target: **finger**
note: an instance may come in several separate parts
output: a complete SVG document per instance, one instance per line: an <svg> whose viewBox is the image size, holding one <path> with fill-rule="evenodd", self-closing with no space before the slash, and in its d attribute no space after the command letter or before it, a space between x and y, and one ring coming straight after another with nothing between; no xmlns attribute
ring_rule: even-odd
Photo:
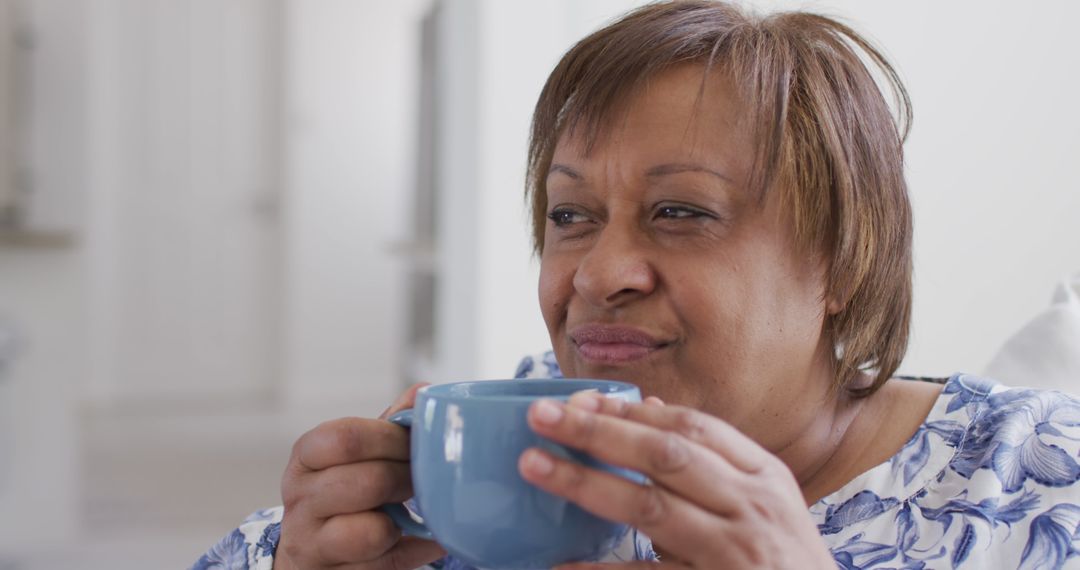
<svg viewBox="0 0 1080 570"><path fill-rule="evenodd" d="M396 399L395 402L380 414L379 419L385 419L397 412L411 407L414 405L417 392L422 388L431 384L427 383L418 383L411 386Z"/></svg>
<svg viewBox="0 0 1080 570"><path fill-rule="evenodd" d="M313 544L317 545L319 558L325 563L334 565L370 561L380 558L396 545L401 538L401 532L387 515L377 510L339 515L327 519L317 532Z"/></svg>
<svg viewBox="0 0 1080 570"><path fill-rule="evenodd" d="M757 473L775 461L775 457L767 450L723 420L688 407L671 405L643 405L624 402L620 404L613 398L599 397L595 394L579 393L569 400L572 406L587 410L594 410L607 415L612 415L667 431L677 433L722 455L740 470L750 473Z"/></svg>
<svg viewBox="0 0 1080 570"><path fill-rule="evenodd" d="M639 485L616 475L588 468L576 463L557 458L536 448L525 451L519 461L519 471L524 479L548 492L565 498L601 518L628 524L640 530L672 552L693 552L707 541L714 541L719 534L720 520L714 515L657 485Z"/></svg>
<svg viewBox="0 0 1080 570"><path fill-rule="evenodd" d="M574 393L568 400L568 404L585 410L621 417L626 417L636 404L620 398L603 396L594 391L588 390ZM639 405L660 406L666 405L659 397L649 396Z"/></svg>
<svg viewBox="0 0 1080 570"><path fill-rule="evenodd" d="M305 497L304 508L309 515L322 519L344 514L371 510L385 504L405 501L413 495L409 463L390 461L366 461L361 463L335 466L309 475L300 484L300 493Z"/></svg>
<svg viewBox="0 0 1080 570"><path fill-rule="evenodd" d="M603 396L594 390L587 390L574 393L568 400L568 405L588 411L600 413L620 417L624 417L629 411L631 404L632 403L620 398Z"/></svg>
<svg viewBox="0 0 1080 570"><path fill-rule="evenodd" d="M310 471L318 471L332 466L374 460L384 460L405 461L409 459L409 433L401 427L382 420L355 418L342 418L325 422L302 436L294 445L293 454L299 468Z"/></svg>
<svg viewBox="0 0 1080 570"><path fill-rule="evenodd" d="M546 399L530 408L529 423L538 434L563 444L583 451L600 461L642 472L655 482L680 495L717 513L726 514L733 512L742 499L740 490L750 476L737 469L717 453L678 434L620 418L596 413Z"/></svg>

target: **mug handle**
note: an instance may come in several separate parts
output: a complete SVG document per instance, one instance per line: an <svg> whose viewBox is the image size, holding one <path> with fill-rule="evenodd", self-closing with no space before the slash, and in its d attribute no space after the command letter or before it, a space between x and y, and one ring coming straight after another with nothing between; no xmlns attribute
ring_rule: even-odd
<svg viewBox="0 0 1080 570"><path fill-rule="evenodd" d="M434 540L434 535L424 524L415 520L403 504L394 503L380 506L380 509L388 515L397 527L401 529L404 535L417 537L428 540ZM411 408L396 412L386 420L411 431L413 412Z"/></svg>

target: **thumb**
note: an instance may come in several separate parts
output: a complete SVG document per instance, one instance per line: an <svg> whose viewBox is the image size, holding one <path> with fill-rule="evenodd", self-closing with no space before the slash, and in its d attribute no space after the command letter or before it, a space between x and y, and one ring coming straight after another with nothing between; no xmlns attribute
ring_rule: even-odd
<svg viewBox="0 0 1080 570"><path fill-rule="evenodd" d="M380 414L379 419L385 419L397 412L412 407L414 404L417 392L424 387L430 385L430 383L417 383L409 388L404 392L385 410Z"/></svg>

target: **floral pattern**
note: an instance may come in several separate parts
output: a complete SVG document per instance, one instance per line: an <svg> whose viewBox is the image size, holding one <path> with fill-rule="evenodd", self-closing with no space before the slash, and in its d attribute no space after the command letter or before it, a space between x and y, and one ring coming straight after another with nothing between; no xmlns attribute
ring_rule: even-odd
<svg viewBox="0 0 1080 570"><path fill-rule="evenodd" d="M960 374L946 380L941 394L926 420L898 453L809 508L811 514L840 569L1004 568L1037 569L1080 568L1080 400L1058 392L1006 387L989 380ZM258 512L195 563L193 570L214 569L269 570L280 533L281 507ZM606 561L658 560L648 538L635 530ZM552 352L522 360L514 377L562 377ZM474 570L449 556L427 567L442 570Z"/></svg>
<svg viewBox="0 0 1080 570"><path fill-rule="evenodd" d="M1059 392L1006 387L986 379L958 374L948 380L928 418L898 453L885 463L861 475L839 491L815 504L810 510L839 567L847 569L892 568L1012 568L1053 569L1080 565L1080 486L1080 466L1076 461L1080 445L1080 401Z"/></svg>
<svg viewBox="0 0 1080 570"><path fill-rule="evenodd" d="M232 532L200 558L193 567L199 569L247 570L249 566L247 556L248 546L241 531L237 529Z"/></svg>
<svg viewBox="0 0 1080 570"><path fill-rule="evenodd" d="M191 568L197 570L271 570L273 565L273 556L280 537L280 530L283 507L261 510L248 517L240 527L233 531L201 557Z"/></svg>

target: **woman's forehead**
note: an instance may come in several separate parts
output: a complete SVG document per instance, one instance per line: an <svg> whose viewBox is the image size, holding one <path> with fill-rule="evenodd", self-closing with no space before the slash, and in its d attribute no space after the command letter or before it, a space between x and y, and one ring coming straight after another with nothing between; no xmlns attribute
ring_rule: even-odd
<svg viewBox="0 0 1080 570"><path fill-rule="evenodd" d="M748 165L746 159L751 153L750 139L747 134L744 107L724 73L707 72L703 65L686 64L655 74L630 93L598 120L572 122L559 138L552 159L552 169L561 166L587 170L615 160L645 170L672 164L695 164L734 177Z"/></svg>

